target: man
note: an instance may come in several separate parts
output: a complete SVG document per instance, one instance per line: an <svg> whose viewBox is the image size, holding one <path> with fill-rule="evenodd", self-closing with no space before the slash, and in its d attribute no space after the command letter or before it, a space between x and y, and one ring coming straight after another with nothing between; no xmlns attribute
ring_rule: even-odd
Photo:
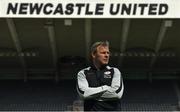
<svg viewBox="0 0 180 112"><path fill-rule="evenodd" d="M84 110L87 111L113 111L118 110L119 99L121 98L123 94L124 88L122 77L120 71L116 68L108 66L109 59L110 55L109 46L109 42L105 41L106 42L97 42L92 45L90 54L91 56L92 65L91 66L80 71L77 76L77 90L80 96L80 97L84 99Z"/></svg>

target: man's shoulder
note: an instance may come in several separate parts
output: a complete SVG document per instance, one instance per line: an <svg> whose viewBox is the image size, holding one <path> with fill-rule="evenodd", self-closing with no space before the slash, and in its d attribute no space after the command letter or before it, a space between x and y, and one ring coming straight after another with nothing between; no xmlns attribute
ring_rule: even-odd
<svg viewBox="0 0 180 112"><path fill-rule="evenodd" d="M107 66L107 69L111 70L110 69L114 71L116 73L121 73L119 69L120 68L115 67Z"/></svg>
<svg viewBox="0 0 180 112"><path fill-rule="evenodd" d="M109 69L119 70L120 69L116 67L112 67L108 65L106 68Z"/></svg>
<svg viewBox="0 0 180 112"><path fill-rule="evenodd" d="M86 67L86 68L80 70L79 72L83 72L87 70L90 70L90 67Z"/></svg>

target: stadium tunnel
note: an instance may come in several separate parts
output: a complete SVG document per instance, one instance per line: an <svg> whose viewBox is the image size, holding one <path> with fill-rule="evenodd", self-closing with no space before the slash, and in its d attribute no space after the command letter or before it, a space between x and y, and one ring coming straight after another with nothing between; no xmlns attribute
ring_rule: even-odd
<svg viewBox="0 0 180 112"><path fill-rule="evenodd" d="M107 40L110 42L110 50L111 54L110 65L114 66L119 68L122 74L124 80L125 90L121 103L122 110L127 111L176 111L180 109L180 85L179 81L180 77L180 37L180 20L178 19L66 19L24 18L18 18L14 19L8 18L0 18L0 92L0 110L3 111L13 110L20 111L28 110L32 111L36 110L41 111L53 111L76 110L83 110L83 102L79 100L76 90L76 76L78 71L84 67L88 66L89 48L94 41Z"/></svg>

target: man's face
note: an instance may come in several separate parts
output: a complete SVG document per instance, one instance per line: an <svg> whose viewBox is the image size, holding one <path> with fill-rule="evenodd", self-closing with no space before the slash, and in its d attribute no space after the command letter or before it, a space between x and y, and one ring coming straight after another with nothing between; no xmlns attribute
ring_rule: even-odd
<svg viewBox="0 0 180 112"><path fill-rule="evenodd" d="M97 48L97 52L94 54L92 54L93 58L93 60L96 60L94 61L100 65L103 65L108 64L109 60L109 54L110 56L109 47L107 46L98 46Z"/></svg>

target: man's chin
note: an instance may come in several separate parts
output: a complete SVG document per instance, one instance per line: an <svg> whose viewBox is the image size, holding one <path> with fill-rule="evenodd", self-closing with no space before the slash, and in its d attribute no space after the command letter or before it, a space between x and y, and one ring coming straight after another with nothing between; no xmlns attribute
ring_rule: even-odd
<svg viewBox="0 0 180 112"><path fill-rule="evenodd" d="M108 63L109 62L104 62L103 65L107 65Z"/></svg>

